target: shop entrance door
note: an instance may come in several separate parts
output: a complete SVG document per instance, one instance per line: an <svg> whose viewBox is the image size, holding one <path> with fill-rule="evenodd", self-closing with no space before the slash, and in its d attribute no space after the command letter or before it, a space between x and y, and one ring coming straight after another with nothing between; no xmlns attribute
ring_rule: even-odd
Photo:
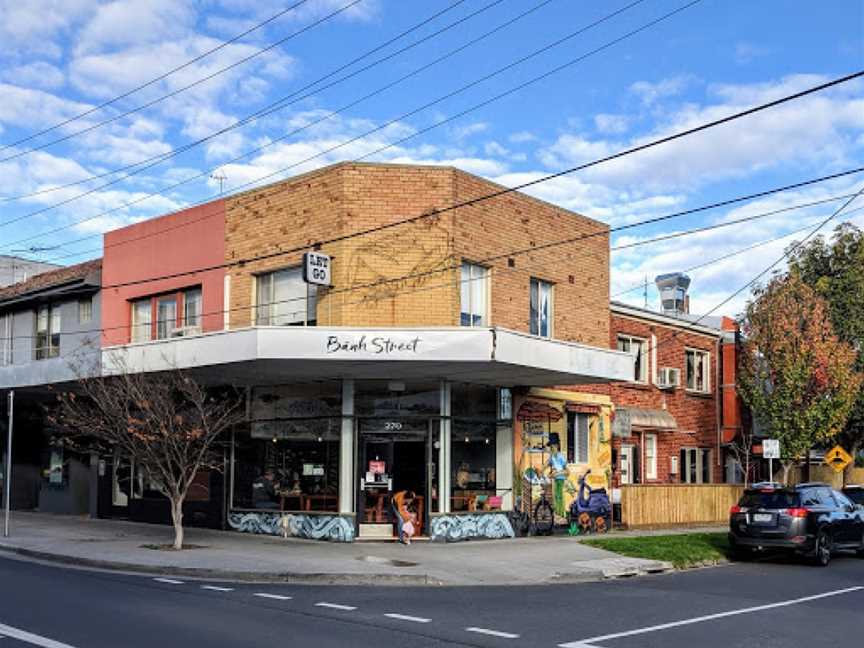
<svg viewBox="0 0 864 648"><path fill-rule="evenodd" d="M421 534L425 534L428 515L427 497L428 483L427 474L428 422L422 422L423 431L412 429L420 426L413 422L410 427L406 424L399 430L386 429L398 427L399 421L389 421L375 422L366 420L360 422L358 450L358 472L359 482L357 508L358 537L362 539L391 538L395 536L395 514L392 504L392 496L401 491L411 491L415 493L415 505Z"/></svg>

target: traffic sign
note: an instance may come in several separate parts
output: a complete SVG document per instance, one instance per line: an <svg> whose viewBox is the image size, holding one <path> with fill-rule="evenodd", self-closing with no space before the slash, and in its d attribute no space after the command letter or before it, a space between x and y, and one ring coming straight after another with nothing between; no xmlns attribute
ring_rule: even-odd
<svg viewBox="0 0 864 648"><path fill-rule="evenodd" d="M329 255L318 252L308 252L303 254L303 280L307 283L315 284L325 286L331 286L331 259Z"/></svg>
<svg viewBox="0 0 864 648"><path fill-rule="evenodd" d="M842 472L853 460L853 459L845 449L838 445L827 452L824 458L824 462L833 468L838 473Z"/></svg>
<svg viewBox="0 0 864 648"><path fill-rule="evenodd" d="M762 444L763 458L768 459L780 459L780 442L776 439L763 439Z"/></svg>

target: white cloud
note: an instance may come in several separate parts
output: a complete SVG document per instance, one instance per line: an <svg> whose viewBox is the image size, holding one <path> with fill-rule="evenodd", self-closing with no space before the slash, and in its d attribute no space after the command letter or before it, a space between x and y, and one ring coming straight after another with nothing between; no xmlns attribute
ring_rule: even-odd
<svg viewBox="0 0 864 648"><path fill-rule="evenodd" d="M192 4L170 0L148 0L144 2L137 0L118 0L101 5L78 35L76 41L76 51L80 54L101 52L113 47L159 43L185 35L194 26L196 15Z"/></svg>
<svg viewBox="0 0 864 648"><path fill-rule="evenodd" d="M638 96L644 105L650 105L661 99L675 96L683 92L686 87L694 80L690 77L684 76L679 76L661 80L657 82L640 81L633 83L630 87L630 91L634 94Z"/></svg>
<svg viewBox="0 0 864 648"><path fill-rule="evenodd" d="M488 130L490 124L483 122L475 122L467 124L451 127L450 130L451 135L458 143L477 134L482 133Z"/></svg>
<svg viewBox="0 0 864 648"><path fill-rule="evenodd" d="M0 83L0 123L21 127L31 130L54 124L59 121L65 120L90 108L88 104L72 101L41 90L21 87L15 85Z"/></svg>
<svg viewBox="0 0 864 648"><path fill-rule="evenodd" d="M595 127L598 132L604 134L620 134L625 132L628 128L630 119L627 115L619 114L600 113L594 116Z"/></svg>
<svg viewBox="0 0 864 648"><path fill-rule="evenodd" d="M525 143L535 141L537 140L537 136L532 133L527 131L522 131L511 134L508 138L508 140L513 143Z"/></svg>
<svg viewBox="0 0 864 648"><path fill-rule="evenodd" d="M7 0L0 3L0 57L26 60L34 54L57 59L62 55L62 47L54 40L95 9L96 0L29 0L23 1Z"/></svg>
<svg viewBox="0 0 864 648"><path fill-rule="evenodd" d="M42 61L37 61L29 64L13 67L0 72L0 77L22 87L33 87L45 89L55 89L63 85L65 81L65 76L61 70L52 64Z"/></svg>
<svg viewBox="0 0 864 648"><path fill-rule="evenodd" d="M740 65L747 65L755 59L769 55L771 50L766 47L747 42L740 42L736 44L734 53L735 61Z"/></svg>

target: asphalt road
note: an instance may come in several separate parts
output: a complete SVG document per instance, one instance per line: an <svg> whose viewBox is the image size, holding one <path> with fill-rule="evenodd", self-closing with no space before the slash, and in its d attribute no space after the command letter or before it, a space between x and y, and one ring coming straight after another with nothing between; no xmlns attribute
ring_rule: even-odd
<svg viewBox="0 0 864 648"><path fill-rule="evenodd" d="M300 646L328 647L535 646L580 645L600 648L691 647L835 647L860 645L864 610L864 560L851 556L837 558L825 569L788 562L758 562L634 579L594 583L525 587L431 588L259 585L168 579L66 568L0 557L0 648L132 648Z"/></svg>

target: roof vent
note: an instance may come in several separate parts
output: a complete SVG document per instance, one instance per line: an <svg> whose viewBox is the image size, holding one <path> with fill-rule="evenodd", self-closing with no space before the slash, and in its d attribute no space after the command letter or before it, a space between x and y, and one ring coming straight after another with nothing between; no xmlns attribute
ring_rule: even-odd
<svg viewBox="0 0 864 648"><path fill-rule="evenodd" d="M687 293L691 280L686 274L679 272L658 275L655 279L655 283L660 296L663 314L675 316L689 313L689 296Z"/></svg>

